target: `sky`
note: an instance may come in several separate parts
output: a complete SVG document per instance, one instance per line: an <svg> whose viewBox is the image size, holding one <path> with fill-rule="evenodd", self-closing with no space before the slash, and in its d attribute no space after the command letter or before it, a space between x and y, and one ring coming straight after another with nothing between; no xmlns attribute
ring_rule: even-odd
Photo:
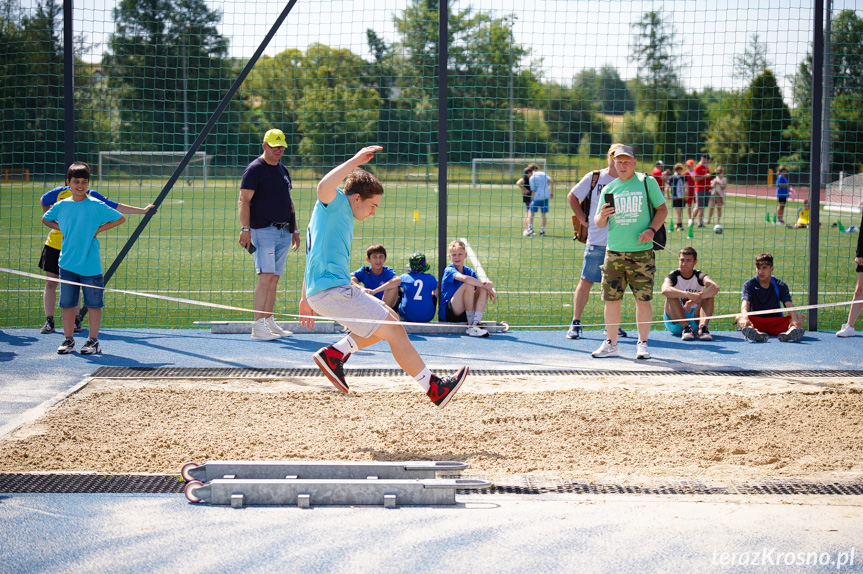
<svg viewBox="0 0 863 574"><path fill-rule="evenodd" d="M682 80L690 91L707 87L730 89L746 85L742 79L733 77L733 57L742 53L753 33L768 47L768 59L789 105L793 77L812 43L812 2L800 0L726 0L722 2L697 0L627 1L535 0L531 3L512 0L450 0L451 9L462 10L468 7L500 17L514 15L514 34L516 42L531 49L530 61L520 63L542 73L544 79L568 84L579 71L608 65L617 69L623 80L634 78L639 70L630 54L637 23L647 11L662 11L666 33L673 33L676 39L674 52ZM289 48L305 49L314 42L345 48L371 60L365 32L370 27L390 43L397 39L393 17L404 9L408 0L299 0L266 51L270 56ZM220 31L230 39L230 56L246 59L252 55L287 2L206 0L209 6L223 13ZM75 34L83 33L93 47L83 56L86 61L98 61L114 28L111 12L116 0L75 0ZM834 0L833 11L859 8L854 0ZM22 0L22 6L32 5L33 0Z"/></svg>

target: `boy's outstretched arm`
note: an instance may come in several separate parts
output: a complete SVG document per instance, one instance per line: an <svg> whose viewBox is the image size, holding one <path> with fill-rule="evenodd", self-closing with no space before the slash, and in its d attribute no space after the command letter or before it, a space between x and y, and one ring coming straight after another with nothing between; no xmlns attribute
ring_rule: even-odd
<svg viewBox="0 0 863 574"><path fill-rule="evenodd" d="M322 178L317 187L317 197L324 205L328 204L334 200L336 196L336 189L353 169L367 163L373 158L375 153L384 149L380 146L367 146L356 153L352 158L333 169Z"/></svg>
<svg viewBox="0 0 863 574"><path fill-rule="evenodd" d="M153 203L143 208L141 208L129 205L118 203L116 210L123 214L145 214L151 210L156 211L156 207Z"/></svg>

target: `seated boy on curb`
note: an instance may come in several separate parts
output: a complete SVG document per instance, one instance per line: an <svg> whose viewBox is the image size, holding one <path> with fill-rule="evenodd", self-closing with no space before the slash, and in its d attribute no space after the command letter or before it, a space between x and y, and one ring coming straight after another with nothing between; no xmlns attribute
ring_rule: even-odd
<svg viewBox="0 0 863 574"><path fill-rule="evenodd" d="M378 179L358 167L369 162L382 147L370 145L360 150L350 159L328 172L317 185L317 198L308 227L306 248L307 260L299 309L302 327L313 329L316 314L337 318L351 333L339 341L318 350L313 356L314 361L338 390L344 393L349 393L343 366L351 354L385 340L395 360L404 371L415 379L436 406L445 407L463 383L469 371L466 365L452 375L439 377L431 373L411 342L396 313L381 301L351 284L349 268L350 248L354 232L354 220L362 221L374 215L383 198L384 188Z"/></svg>
<svg viewBox="0 0 863 574"><path fill-rule="evenodd" d="M705 273L694 268L697 262L697 251L689 245L679 251L679 268L667 274L660 291L666 298L664 310L665 327L669 332L685 341L694 340L711 341L712 337L708 329L709 317L713 315L715 298L719 290L718 285ZM697 316L697 323L684 319L692 319Z"/></svg>
<svg viewBox="0 0 863 574"><path fill-rule="evenodd" d="M399 277L391 267L384 266L387 256L385 246L378 244L373 244L367 248L366 259L369 264L358 269L351 274L351 284L357 286L365 292L382 300L391 308L396 310L398 306L399 286L401 281Z"/></svg>
<svg viewBox="0 0 863 574"><path fill-rule="evenodd" d="M421 253L414 253L409 260L409 272L400 276L402 295L398 309L401 319L408 322L430 322L434 317L439 292L437 279L433 275L426 273L430 268L426 261L425 255Z"/></svg>
<svg viewBox="0 0 863 574"><path fill-rule="evenodd" d="M89 337L81 348L81 354L96 354L101 352L98 337L101 322L104 284L99 245L98 234L113 228L126 221L123 215L103 202L88 195L90 173L89 166L82 162L73 162L67 171L67 179L73 196L56 203L43 214L42 220L45 225L62 233L64 238L59 256L59 279L89 285L83 288L84 305L90 310ZM74 351L74 325L79 302L79 286L62 282L60 289L60 301L65 339L58 349L58 354L68 354Z"/></svg>
<svg viewBox="0 0 863 574"><path fill-rule="evenodd" d="M777 336L781 342L790 342L799 341L803 336L803 316L793 311L789 311L787 316L778 310L782 307L793 307L790 291L786 283L773 276L773 256L769 253L761 253L755 258L756 276L743 284L741 312L737 317L738 327L747 341L758 342L766 342L770 336ZM761 311L775 309L777 312L755 315L747 315L752 311Z"/></svg>
<svg viewBox="0 0 863 574"><path fill-rule="evenodd" d="M492 281L483 282L478 279L477 275L471 268L464 265L464 261L466 257L466 246L461 240L453 240L449 245L449 256L451 263L445 268L441 284L441 297L439 305L439 320L459 323L466 322L468 326L466 334L475 337L489 337L488 331L479 327L488 300L494 303L496 299L496 293Z"/></svg>

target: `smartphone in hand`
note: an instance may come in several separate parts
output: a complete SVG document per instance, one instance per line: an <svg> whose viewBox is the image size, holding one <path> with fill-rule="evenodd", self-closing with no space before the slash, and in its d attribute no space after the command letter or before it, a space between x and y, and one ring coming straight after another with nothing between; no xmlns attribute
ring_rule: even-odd
<svg viewBox="0 0 863 574"><path fill-rule="evenodd" d="M606 204L610 204L616 210L615 202L614 201L614 197L612 193L608 193L604 194L604 203Z"/></svg>
<svg viewBox="0 0 863 574"><path fill-rule="evenodd" d="M249 253L252 254L257 250L253 243L252 244L251 240L246 248Z"/></svg>

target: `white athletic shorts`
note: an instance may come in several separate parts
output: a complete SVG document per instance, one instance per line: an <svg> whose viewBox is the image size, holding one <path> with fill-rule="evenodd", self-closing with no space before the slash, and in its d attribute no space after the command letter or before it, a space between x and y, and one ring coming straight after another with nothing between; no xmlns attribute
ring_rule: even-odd
<svg viewBox="0 0 863 574"><path fill-rule="evenodd" d="M311 296L307 299L311 307L317 314L327 317L340 318L339 322L360 337L366 338L372 336L380 326L380 322L389 319L390 308L381 300L364 292L356 286L350 285L345 285L324 290ZM341 319L346 317L353 319L361 319L366 321L356 321Z"/></svg>

